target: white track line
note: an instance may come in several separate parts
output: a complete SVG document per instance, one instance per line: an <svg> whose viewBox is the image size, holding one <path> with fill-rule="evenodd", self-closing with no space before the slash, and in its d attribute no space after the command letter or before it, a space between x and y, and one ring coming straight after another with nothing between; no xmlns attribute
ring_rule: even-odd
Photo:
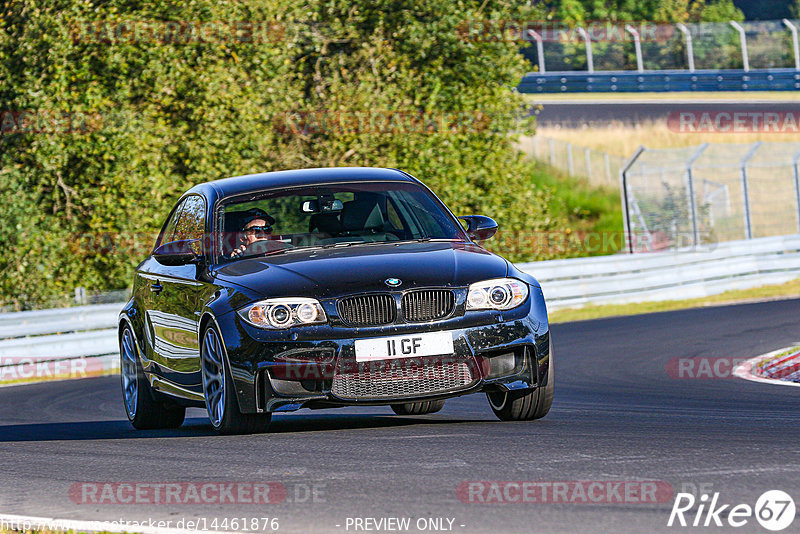
<svg viewBox="0 0 800 534"><path fill-rule="evenodd" d="M60 519L4 514L0 514L0 529L29 530L41 530L87 532L131 533L150 534L197 534L198 530L167 528L137 524L134 520L127 524L123 524L119 521L93 521ZM202 530L202 534L231 534L231 532L208 531ZM153 520L152 523L158 524L160 520Z"/></svg>
<svg viewBox="0 0 800 534"><path fill-rule="evenodd" d="M794 347L786 347L751 359L741 364L734 369L733 374L738 377L747 380L775 385L779 385L800 387L800 383L777 379L765 378L753 373L753 369L758 367L761 362L775 357L775 356Z"/></svg>

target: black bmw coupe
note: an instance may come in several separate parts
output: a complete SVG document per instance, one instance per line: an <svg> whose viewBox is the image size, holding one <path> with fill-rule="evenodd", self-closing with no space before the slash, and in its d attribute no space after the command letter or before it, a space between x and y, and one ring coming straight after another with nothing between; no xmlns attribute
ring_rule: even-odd
<svg viewBox="0 0 800 534"><path fill-rule="evenodd" d="M456 217L424 184L401 170L371 168L329 168L274 172L224 179L195 186L181 197L167 218L151 255L136 268L132 297L119 316L119 333L123 398L128 417L136 429L180 427L187 407L206 407L213 428L222 434L266 431L273 412L358 405L389 405L398 415L420 415L439 411L448 397L484 392L494 413L502 420L533 420L547 415L553 400L554 374L546 306L539 283L504 259L482 248L478 242L493 237L498 224L484 216Z"/></svg>

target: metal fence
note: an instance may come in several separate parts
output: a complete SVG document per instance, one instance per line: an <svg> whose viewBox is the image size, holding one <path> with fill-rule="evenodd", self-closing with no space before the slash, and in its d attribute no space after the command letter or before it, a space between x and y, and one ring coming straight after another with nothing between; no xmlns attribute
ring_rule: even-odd
<svg viewBox="0 0 800 534"><path fill-rule="evenodd" d="M561 140L538 135L523 139L521 143L522 150L539 160L561 170L571 176L586 177L591 184L613 187L619 187L619 176L625 162L626 158L587 147L577 145Z"/></svg>
<svg viewBox="0 0 800 534"><path fill-rule="evenodd" d="M518 88L520 92L535 93L673 91L770 91L796 90L800 88L800 48L798 44L800 21L784 19L779 21L763 21L680 24L589 22L582 27L555 23L533 23L521 29L519 36L533 44L523 49L523 53L537 69L523 78Z"/></svg>
<svg viewBox="0 0 800 534"><path fill-rule="evenodd" d="M542 22L527 24L520 36L532 44L522 52L537 67L538 73L574 71L619 71L632 70L642 72L649 70L711 70L740 69L744 70L792 68L800 70L800 51L798 47L798 35L800 20L784 20L680 24L659 24L645 21L624 23L618 22L589 22L581 26Z"/></svg>
<svg viewBox="0 0 800 534"><path fill-rule="evenodd" d="M627 235L637 237L630 240L631 252L671 249L727 241L794 234L800 231L800 190L798 164L800 160L800 143L757 143L750 144L705 144L693 147L670 149L654 149L640 148L622 171L624 210Z"/></svg>

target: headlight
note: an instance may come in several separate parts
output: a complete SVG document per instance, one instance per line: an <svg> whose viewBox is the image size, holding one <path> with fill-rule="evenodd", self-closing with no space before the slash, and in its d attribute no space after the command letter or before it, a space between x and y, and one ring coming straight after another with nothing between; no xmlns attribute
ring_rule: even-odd
<svg viewBox="0 0 800 534"><path fill-rule="evenodd" d="M257 327L271 329L283 329L299 325L306 325L323 323L327 322L327 317L320 303L314 298L277 298L260 301L238 310L239 315L247 322Z"/></svg>
<svg viewBox="0 0 800 534"><path fill-rule="evenodd" d="M528 285L516 279L504 278L485 281L473 284L469 288L467 299L467 310L478 310L489 309L506 310L514 308L520 305L527 299L528 293Z"/></svg>

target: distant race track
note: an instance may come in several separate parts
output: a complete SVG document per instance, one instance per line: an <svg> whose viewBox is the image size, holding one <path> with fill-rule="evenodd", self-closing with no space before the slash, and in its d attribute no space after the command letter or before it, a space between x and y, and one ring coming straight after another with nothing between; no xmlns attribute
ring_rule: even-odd
<svg viewBox="0 0 800 534"><path fill-rule="evenodd" d="M536 113L539 125L547 127L561 127L568 128L589 125L601 126L610 122L618 122L628 124L636 124L644 122L666 122L670 113L681 112L699 113L738 112L757 113L761 112L800 113L800 102L754 102L718 101L704 102L695 100L655 101L639 101L635 95L620 95L619 99L593 101L586 99L563 101L549 101L542 103L542 109Z"/></svg>

